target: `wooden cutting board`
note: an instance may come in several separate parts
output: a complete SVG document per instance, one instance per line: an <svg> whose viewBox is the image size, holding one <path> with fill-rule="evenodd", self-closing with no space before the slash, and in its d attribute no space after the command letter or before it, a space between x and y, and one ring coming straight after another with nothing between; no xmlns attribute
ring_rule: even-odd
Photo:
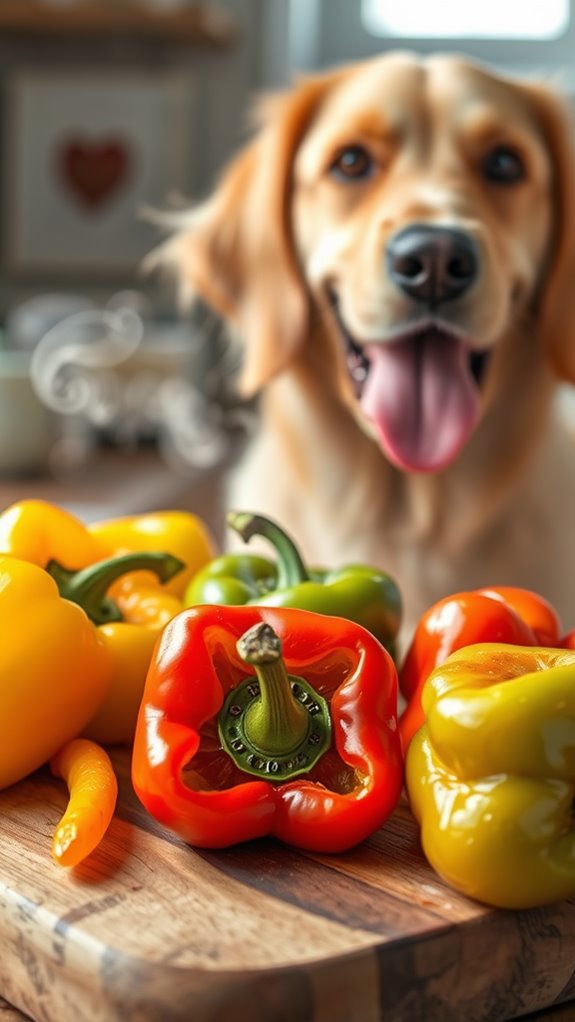
<svg viewBox="0 0 575 1022"><path fill-rule="evenodd" d="M117 815L103 844L84 865L70 873L53 864L49 852L51 835L67 801L64 786L44 771L0 794L0 995L39 1022L388 1022L498 1022L575 997L575 901L526 912L492 911L455 894L436 877L422 858L415 825L406 807L400 807L386 825L367 842L346 854L332 857L299 852L266 840L223 851L195 852L150 819L131 791L127 753L114 755L121 788Z"/></svg>

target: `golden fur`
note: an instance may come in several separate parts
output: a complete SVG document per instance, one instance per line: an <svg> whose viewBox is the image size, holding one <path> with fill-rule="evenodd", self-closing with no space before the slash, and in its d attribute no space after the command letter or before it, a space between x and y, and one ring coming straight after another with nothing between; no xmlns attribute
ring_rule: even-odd
<svg viewBox="0 0 575 1022"><path fill-rule="evenodd" d="M227 505L270 513L294 535L311 562L333 564L357 560L377 564L395 575L404 594L407 628L432 601L447 593L484 584L524 585L542 592L558 606L566 626L575 626L575 527L575 448L554 421L552 397L556 379L575 380L575 162L568 141L568 115L563 101L544 85L504 80L461 58L393 54L312 77L260 106L257 136L231 164L212 196L192 214L166 250L187 283L222 315L246 345L241 387L246 395L261 392L261 427L240 467L232 476ZM482 262L474 287L443 311L443 318L491 355L480 390L480 421L454 462L436 472L404 472L388 461L353 393L332 298L337 293L338 314L355 338L366 344L393 336L411 319L411 304L389 278L384 254L390 237L411 223L455 226L473 238ZM521 154L525 177L511 187L484 181L479 170L486 151L502 144ZM339 152L357 144L368 151L374 168L366 180L340 180L329 171Z"/></svg>

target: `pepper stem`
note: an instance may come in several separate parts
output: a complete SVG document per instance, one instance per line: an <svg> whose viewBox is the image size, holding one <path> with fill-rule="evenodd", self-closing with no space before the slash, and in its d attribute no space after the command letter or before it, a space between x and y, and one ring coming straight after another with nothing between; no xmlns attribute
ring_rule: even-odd
<svg viewBox="0 0 575 1022"><path fill-rule="evenodd" d="M88 616L96 625L123 620L121 612L115 602L106 596L107 590L115 580L127 573L139 570L151 571L156 574L161 582L166 582L184 567L184 563L171 554L159 552L143 552L128 554L103 560L78 571L74 571L63 567L55 561L50 561L45 569L55 580L62 597L81 606Z"/></svg>
<svg viewBox="0 0 575 1022"><path fill-rule="evenodd" d="M293 541L277 523L263 516L249 512L230 511L226 516L226 524L239 534L246 543L254 536L261 536L269 541L275 549L278 569L277 590L288 588L309 580L309 575L298 549Z"/></svg>
<svg viewBox="0 0 575 1022"><path fill-rule="evenodd" d="M279 756L289 753L304 741L310 729L310 718L303 706L293 695L289 678L281 654L281 644L278 636L268 624L260 622L244 634L237 643L237 649L241 659L255 668L260 690L259 698L253 701L246 711L244 722L244 735L258 751L267 756Z"/></svg>
<svg viewBox="0 0 575 1022"><path fill-rule="evenodd" d="M243 634L236 644L240 657L255 668L257 679L250 675L229 691L218 717L218 731L223 748L239 769L251 775L280 783L309 772L331 745L331 718L328 704L306 679L288 675L281 654L280 639L269 625L261 622Z"/></svg>

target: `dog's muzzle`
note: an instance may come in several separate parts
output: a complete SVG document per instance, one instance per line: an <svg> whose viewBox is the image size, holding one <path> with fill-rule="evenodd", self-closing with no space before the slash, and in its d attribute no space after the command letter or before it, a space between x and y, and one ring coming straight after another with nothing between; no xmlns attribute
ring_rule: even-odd
<svg viewBox="0 0 575 1022"><path fill-rule="evenodd" d="M473 432L479 416L480 387L489 358L488 353L474 350L450 327L429 319L385 341L360 343L352 336L342 319L333 295L332 304L344 342L346 365L355 396L364 416L369 422L389 459L404 471L428 472L441 470L454 460Z"/></svg>

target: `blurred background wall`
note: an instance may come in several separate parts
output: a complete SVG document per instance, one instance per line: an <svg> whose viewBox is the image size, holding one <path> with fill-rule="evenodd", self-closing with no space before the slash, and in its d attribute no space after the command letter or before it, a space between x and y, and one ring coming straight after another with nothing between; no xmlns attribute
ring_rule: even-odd
<svg viewBox="0 0 575 1022"><path fill-rule="evenodd" d="M204 195L219 168L241 140L247 99L254 90L283 78L281 44L281 23L266 0L232 0L205 4L147 0L42 0L0 0L0 83L2 95L1 129L3 214L0 307L4 314L17 301L50 283L100 297L137 281L138 261L161 236L157 229L142 223L139 214L143 204L165 209L179 199Z"/></svg>
<svg viewBox="0 0 575 1022"><path fill-rule="evenodd" d="M0 0L0 481L41 471L59 476L79 470L101 444L132 447L157 445L174 467L195 477L224 463L230 452L229 435L246 424L225 387L231 371L220 330L205 310L181 318L174 289L159 277L140 274L141 260L163 237L161 229L141 215L144 209L178 210L207 195L224 163L244 140L249 99L256 93L286 85L294 74L398 48L464 51L507 72L548 78L575 96L575 0L484 0L476 6L455 1L404 0L399 4L381 0Z"/></svg>

